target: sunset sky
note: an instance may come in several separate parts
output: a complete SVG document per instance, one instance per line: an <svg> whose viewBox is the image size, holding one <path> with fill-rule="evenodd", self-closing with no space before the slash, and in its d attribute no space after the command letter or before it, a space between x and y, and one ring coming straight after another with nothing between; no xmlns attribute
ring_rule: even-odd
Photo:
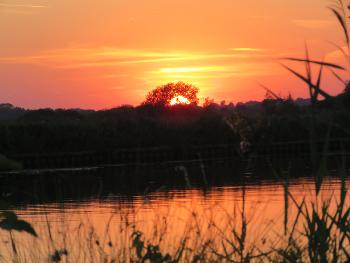
<svg viewBox="0 0 350 263"><path fill-rule="evenodd" d="M294 97L307 96L307 90L303 84L280 67L278 58L288 56L302 57L304 53L304 42L308 44L312 57L319 60L325 59L330 62L343 62L341 56L328 41L342 45L342 35L334 17L327 8L330 2L323 0L164 0L0 0L0 102L8 102L25 108L86 108L101 109L126 104L136 105L142 102L147 92L158 85L181 80L200 87L200 98L210 97L218 102L224 100L233 102L264 99L265 91L258 85L262 83L283 96L291 93ZM328 74L324 80L324 89L335 95L342 89L341 85ZM287 63L297 69L304 70L299 65Z"/></svg>

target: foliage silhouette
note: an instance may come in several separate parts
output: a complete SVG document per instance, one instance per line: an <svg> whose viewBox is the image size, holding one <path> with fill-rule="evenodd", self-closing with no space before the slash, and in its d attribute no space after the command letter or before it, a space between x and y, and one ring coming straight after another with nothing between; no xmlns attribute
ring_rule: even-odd
<svg viewBox="0 0 350 263"><path fill-rule="evenodd" d="M10 157L20 154L57 153L88 151L103 151L123 148L170 147L188 147L192 145L231 144L239 144L242 139L252 142L255 148L262 147L274 142L305 140L309 135L307 113L311 106L309 100L295 100L290 97L277 99L268 97L261 102L251 102L234 104L217 104L212 102L204 107L193 105L177 105L170 107L163 105L143 104L137 107L129 106L123 106L109 110L93 111L69 110L28 110L22 115L16 119L0 121L0 153ZM327 120L332 117L335 127L332 131L330 138L349 137L345 130L350 130L350 125L348 121L349 102L348 89L332 99L338 103L345 105L340 109L334 110L334 104L327 101L317 101L313 107L319 121L315 124L320 139L327 133Z"/></svg>
<svg viewBox="0 0 350 263"><path fill-rule="evenodd" d="M199 89L191 84L187 84L183 82L179 82L175 83L169 83L165 85L156 88L148 93L145 100L144 104L148 104L157 105L157 104L164 105L170 105L170 101L174 98L181 96L187 99L190 104L197 105L199 100L197 96Z"/></svg>

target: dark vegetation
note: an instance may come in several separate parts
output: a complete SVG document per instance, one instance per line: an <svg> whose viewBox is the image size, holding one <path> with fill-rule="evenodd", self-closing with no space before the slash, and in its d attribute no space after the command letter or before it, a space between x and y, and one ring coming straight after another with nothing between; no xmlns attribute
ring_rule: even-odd
<svg viewBox="0 0 350 263"><path fill-rule="evenodd" d="M177 147L193 145L223 144L227 143L238 144L242 140L247 140L257 147L275 142L288 141L307 140L309 133L308 127L310 106L309 100L287 98L283 99L269 96L262 102L237 103L237 105L211 102L203 106L199 106L194 104L169 106L161 104L143 104L137 107L129 106L123 106L113 109L97 111L87 110L75 110L51 109L29 110L14 107L8 104L3 104L0 108L0 152L6 155L33 153L67 152L91 150L105 150L123 148L138 148L164 146ZM349 136L344 130L350 129L348 121L350 110L350 91L346 89L336 99L343 107L339 109L324 101L317 102L315 110L318 120L317 125L318 135L321 139L326 131L326 127L329 119L334 119L334 127L340 127L332 129L332 137L336 138Z"/></svg>
<svg viewBox="0 0 350 263"><path fill-rule="evenodd" d="M3 171L15 170L19 170L23 168L21 164L13 160L7 158L7 157L0 154L0 172Z"/></svg>

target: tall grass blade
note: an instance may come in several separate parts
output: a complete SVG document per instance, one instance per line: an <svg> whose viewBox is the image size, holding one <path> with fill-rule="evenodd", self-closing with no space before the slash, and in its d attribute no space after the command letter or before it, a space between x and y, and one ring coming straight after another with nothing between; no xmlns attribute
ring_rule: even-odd
<svg viewBox="0 0 350 263"><path fill-rule="evenodd" d="M313 89L317 89L317 87L306 78L302 75L299 73L295 71L289 67L282 64L282 66L300 79L302 80L306 83L310 85ZM321 89L319 91L320 95L321 95L327 99L333 99L333 97L326 92Z"/></svg>
<svg viewBox="0 0 350 263"><path fill-rule="evenodd" d="M270 89L262 84L258 84L268 93L266 94L270 95L277 100L282 101L283 101L283 98L282 97L278 95Z"/></svg>
<svg viewBox="0 0 350 263"><path fill-rule="evenodd" d="M342 15L342 14L339 13L339 11L332 7L329 7L329 8L334 14L338 20L338 21L340 24L343 30L344 35L346 40L347 45L349 45L349 36L347 27L345 19Z"/></svg>
<svg viewBox="0 0 350 263"><path fill-rule="evenodd" d="M346 85L347 84L345 80L341 77L339 76L341 75L337 74L334 70L331 70L332 75L344 85Z"/></svg>
<svg viewBox="0 0 350 263"><path fill-rule="evenodd" d="M321 89L321 81L323 73L324 66L322 64L319 71L318 78L316 84L317 89L315 91L313 95L312 99L315 103L317 100L317 98L319 94L319 90Z"/></svg>
<svg viewBox="0 0 350 263"><path fill-rule="evenodd" d="M320 65L327 67L336 69L341 70L345 70L345 68L339 65L332 63L325 62L312 60L305 58L307 59L294 58L290 57L282 58L282 59L291 61L302 62L306 62L312 64L316 64L322 66Z"/></svg>
<svg viewBox="0 0 350 263"><path fill-rule="evenodd" d="M307 78L309 81L309 83L313 83L312 82L312 78L311 65L309 58L309 52L306 42L305 45L305 54L306 58L305 65L306 70ZM312 102L313 102L312 100L314 92L312 86L310 84L308 86L309 90L309 94L311 101Z"/></svg>
<svg viewBox="0 0 350 263"><path fill-rule="evenodd" d="M285 236L287 234L288 226L288 219L289 201L288 197L289 195L289 181L287 177L284 183L284 232Z"/></svg>

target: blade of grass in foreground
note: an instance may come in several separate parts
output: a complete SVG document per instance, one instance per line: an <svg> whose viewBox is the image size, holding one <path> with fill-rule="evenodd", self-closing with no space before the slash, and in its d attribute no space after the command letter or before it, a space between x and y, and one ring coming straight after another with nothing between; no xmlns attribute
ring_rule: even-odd
<svg viewBox="0 0 350 263"><path fill-rule="evenodd" d="M306 59L300 58L298 58L286 57L281 59L286 60L298 62L306 62L312 64L316 64L322 66L323 66L340 70L345 70L345 68L339 65L332 63L331 63L320 61L311 60L307 58Z"/></svg>
<svg viewBox="0 0 350 263"><path fill-rule="evenodd" d="M309 84L312 88L316 90L318 89L317 86L312 83L305 77L299 73L289 67L285 65L281 64L282 66L300 79L304 81L305 83ZM318 93L327 99L333 100L332 99L334 98L326 92L324 90L320 89Z"/></svg>

